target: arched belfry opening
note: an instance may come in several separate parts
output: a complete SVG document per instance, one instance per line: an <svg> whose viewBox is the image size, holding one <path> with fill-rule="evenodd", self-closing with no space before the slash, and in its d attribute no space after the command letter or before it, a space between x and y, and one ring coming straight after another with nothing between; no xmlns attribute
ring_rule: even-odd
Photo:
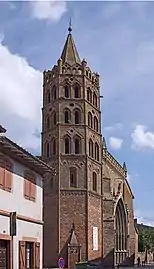
<svg viewBox="0 0 154 269"><path fill-rule="evenodd" d="M126 259L128 255L127 243L128 237L128 229L127 212L125 206L122 199L119 199L119 200L116 206L115 215L115 233L116 231L115 238L115 263L118 264L122 264Z"/></svg>

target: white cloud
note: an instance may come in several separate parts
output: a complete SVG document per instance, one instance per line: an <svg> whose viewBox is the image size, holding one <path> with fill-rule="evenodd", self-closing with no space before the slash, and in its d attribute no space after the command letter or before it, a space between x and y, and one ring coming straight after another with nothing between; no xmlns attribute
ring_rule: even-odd
<svg viewBox="0 0 154 269"><path fill-rule="evenodd" d="M139 224L143 223L144 225L153 226L154 228L154 219L150 216L153 216L149 213L148 215L146 212L146 214L140 210L135 210L135 218L137 218L137 223L141 223Z"/></svg>
<svg viewBox="0 0 154 269"><path fill-rule="evenodd" d="M36 18L42 20L50 20L54 22L57 22L67 10L67 6L66 1L58 1L54 0L50 1L37 0L35 1L30 1L29 3L32 11L32 15Z"/></svg>
<svg viewBox="0 0 154 269"><path fill-rule="evenodd" d="M6 46L0 44L0 109L0 124L3 124L8 130L8 134L14 139L25 147L29 147L35 149L40 146L40 140L34 134L36 130L40 127L41 119L42 80L42 74L37 70L36 70L29 65L26 59L23 58L18 55L12 54Z"/></svg>
<svg viewBox="0 0 154 269"><path fill-rule="evenodd" d="M119 138L114 137L110 137L109 140L110 146L113 150L117 150L121 148L122 146L123 140Z"/></svg>
<svg viewBox="0 0 154 269"><path fill-rule="evenodd" d="M136 126L131 135L132 140L132 144L133 148L137 149L141 149L148 148L154 149L154 133L147 131L147 126L141 125L136 125Z"/></svg>

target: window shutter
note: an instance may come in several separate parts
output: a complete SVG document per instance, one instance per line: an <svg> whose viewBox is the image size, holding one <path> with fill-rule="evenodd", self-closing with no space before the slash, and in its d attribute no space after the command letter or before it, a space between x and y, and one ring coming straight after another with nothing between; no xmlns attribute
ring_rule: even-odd
<svg viewBox="0 0 154 269"><path fill-rule="evenodd" d="M19 269L26 269L26 263L25 265L26 261L25 260L26 256L25 253L26 255L25 250L25 242L23 241L19 241Z"/></svg>
<svg viewBox="0 0 154 269"><path fill-rule="evenodd" d="M30 182L30 200L35 201L36 195L36 185L32 182Z"/></svg>
<svg viewBox="0 0 154 269"><path fill-rule="evenodd" d="M40 244L41 243L37 242L35 244L35 269L40 269Z"/></svg>
<svg viewBox="0 0 154 269"><path fill-rule="evenodd" d="M2 159L0 159L0 188L3 189L4 185L4 164Z"/></svg>
<svg viewBox="0 0 154 269"><path fill-rule="evenodd" d="M30 197L30 184L29 180L25 178L24 181L24 197L29 199Z"/></svg>
<svg viewBox="0 0 154 269"><path fill-rule="evenodd" d="M11 192L12 186L12 175L13 177L12 170L12 164L8 161L6 159L5 166L5 190Z"/></svg>

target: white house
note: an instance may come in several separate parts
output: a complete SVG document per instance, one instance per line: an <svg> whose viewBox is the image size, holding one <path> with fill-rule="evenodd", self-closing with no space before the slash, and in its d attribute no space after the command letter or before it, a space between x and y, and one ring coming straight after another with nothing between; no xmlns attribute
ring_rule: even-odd
<svg viewBox="0 0 154 269"><path fill-rule="evenodd" d="M43 229L43 176L47 173L52 173L52 169L42 161L32 155L9 139L5 135L5 129L0 126L0 268L7 269L43 269L42 261Z"/></svg>

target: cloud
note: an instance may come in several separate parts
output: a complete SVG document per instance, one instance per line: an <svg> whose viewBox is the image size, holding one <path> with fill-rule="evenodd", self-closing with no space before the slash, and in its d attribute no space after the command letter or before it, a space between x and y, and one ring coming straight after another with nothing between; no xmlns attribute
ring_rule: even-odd
<svg viewBox="0 0 154 269"><path fill-rule="evenodd" d="M104 129L104 131L111 132L117 130L121 130L123 126L122 125L121 123L117 123L111 126L106 126L102 129Z"/></svg>
<svg viewBox="0 0 154 269"><path fill-rule="evenodd" d="M136 126L131 135L132 141L132 147L136 149L140 149L149 148L154 149L154 133L149 131L147 131L147 126L143 125L136 125Z"/></svg>
<svg viewBox="0 0 154 269"><path fill-rule="evenodd" d="M33 17L42 20L49 20L55 22L59 21L60 19L67 10L67 6L66 1L58 1L54 0L50 1L45 1L37 0L35 1L31 1L29 2L31 9Z"/></svg>
<svg viewBox="0 0 154 269"><path fill-rule="evenodd" d="M40 139L36 135L36 131L41 125L41 109L40 109L42 101L42 74L37 70L30 66L26 59L18 55L12 54L6 46L0 44L0 109L0 124L3 124L8 130L8 135L18 143L22 144L24 147L29 148L35 149L39 148L40 144Z"/></svg>
<svg viewBox="0 0 154 269"><path fill-rule="evenodd" d="M121 148L122 146L123 140L115 137L110 137L109 140L110 146L113 150L117 150Z"/></svg>
<svg viewBox="0 0 154 269"><path fill-rule="evenodd" d="M152 215L149 213L147 215L147 211L146 213L144 212L141 211L143 210L137 210L139 209L135 210L135 218L137 218L137 222L141 224L142 222L144 225L153 226L154 228L154 219L151 218Z"/></svg>

